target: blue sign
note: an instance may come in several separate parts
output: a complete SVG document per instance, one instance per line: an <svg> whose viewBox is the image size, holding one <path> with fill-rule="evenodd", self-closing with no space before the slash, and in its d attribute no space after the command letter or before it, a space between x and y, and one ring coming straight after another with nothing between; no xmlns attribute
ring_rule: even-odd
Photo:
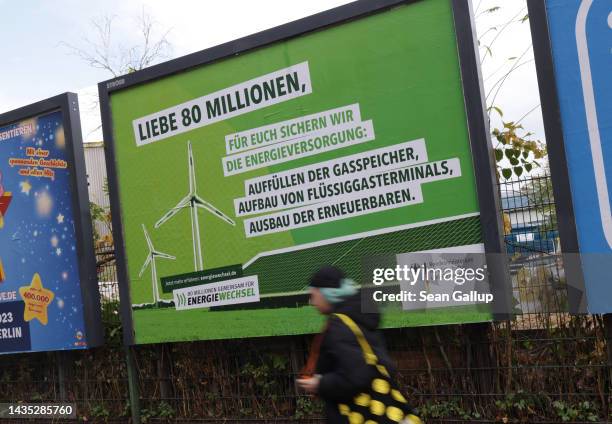
<svg viewBox="0 0 612 424"><path fill-rule="evenodd" d="M70 349L87 348L73 208L73 190L71 186L70 152L63 127L62 113L58 111L25 120L0 128L0 353Z"/></svg>
<svg viewBox="0 0 612 424"><path fill-rule="evenodd" d="M612 2L608 0L548 0L546 4L558 94L565 142L565 146L579 245L587 295L588 309L591 313L612 313L612 228L612 22ZM555 144L555 139L547 142Z"/></svg>
<svg viewBox="0 0 612 424"><path fill-rule="evenodd" d="M31 350L31 344L30 327L29 322L25 321L23 312L25 308L24 302L18 301L13 302L8 302L0 304L0 344L3 352L19 352Z"/></svg>

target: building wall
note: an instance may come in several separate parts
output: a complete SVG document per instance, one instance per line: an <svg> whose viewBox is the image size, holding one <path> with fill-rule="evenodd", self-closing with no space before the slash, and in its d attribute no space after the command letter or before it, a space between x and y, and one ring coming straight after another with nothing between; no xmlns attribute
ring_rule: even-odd
<svg viewBox="0 0 612 424"><path fill-rule="evenodd" d="M104 188L107 180L106 167L103 142L97 142L93 143L84 143L84 150L88 183L89 200L106 209L110 209L110 202L108 196L105 192ZM102 238L110 233L107 227L103 224L96 222L95 227Z"/></svg>

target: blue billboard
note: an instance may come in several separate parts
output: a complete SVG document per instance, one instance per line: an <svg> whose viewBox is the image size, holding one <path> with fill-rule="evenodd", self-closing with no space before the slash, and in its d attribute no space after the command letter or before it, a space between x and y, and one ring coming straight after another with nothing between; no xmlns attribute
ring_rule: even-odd
<svg viewBox="0 0 612 424"><path fill-rule="evenodd" d="M570 184L589 313L612 313L612 279L609 274L612 267L612 101L612 2L608 0L547 0L546 5L550 38L565 146ZM548 140L549 145L556 140Z"/></svg>
<svg viewBox="0 0 612 424"><path fill-rule="evenodd" d="M79 206L75 205L76 191L74 177L72 144L64 128L65 122L61 109L17 121L0 127L0 353L76 349L88 348L90 344L87 330L82 283L89 284L84 279L83 267L89 265L77 232L81 227Z"/></svg>

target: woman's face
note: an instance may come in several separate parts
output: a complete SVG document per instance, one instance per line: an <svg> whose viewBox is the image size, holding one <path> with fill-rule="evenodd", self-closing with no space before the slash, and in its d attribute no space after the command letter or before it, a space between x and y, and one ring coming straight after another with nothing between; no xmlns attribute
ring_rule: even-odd
<svg viewBox="0 0 612 424"><path fill-rule="evenodd" d="M310 288L310 304L314 306L319 312L323 314L327 314L331 313L332 307L331 309L331 304L327 301L321 292L318 288Z"/></svg>

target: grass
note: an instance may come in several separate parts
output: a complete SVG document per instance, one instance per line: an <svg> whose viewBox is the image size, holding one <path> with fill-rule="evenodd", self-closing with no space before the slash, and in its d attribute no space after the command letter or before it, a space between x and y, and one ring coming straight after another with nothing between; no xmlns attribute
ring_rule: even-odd
<svg viewBox="0 0 612 424"><path fill-rule="evenodd" d="M137 344L199 340L222 339L275 336L317 333L322 329L323 317L312 307L251 310L219 311L195 310L177 311L171 308L158 309L133 310L134 326ZM456 323L467 323L491 321L491 314L484 312L480 312L470 306L463 306L435 310L406 312L399 309L388 310L383 315L382 328L410 327Z"/></svg>

